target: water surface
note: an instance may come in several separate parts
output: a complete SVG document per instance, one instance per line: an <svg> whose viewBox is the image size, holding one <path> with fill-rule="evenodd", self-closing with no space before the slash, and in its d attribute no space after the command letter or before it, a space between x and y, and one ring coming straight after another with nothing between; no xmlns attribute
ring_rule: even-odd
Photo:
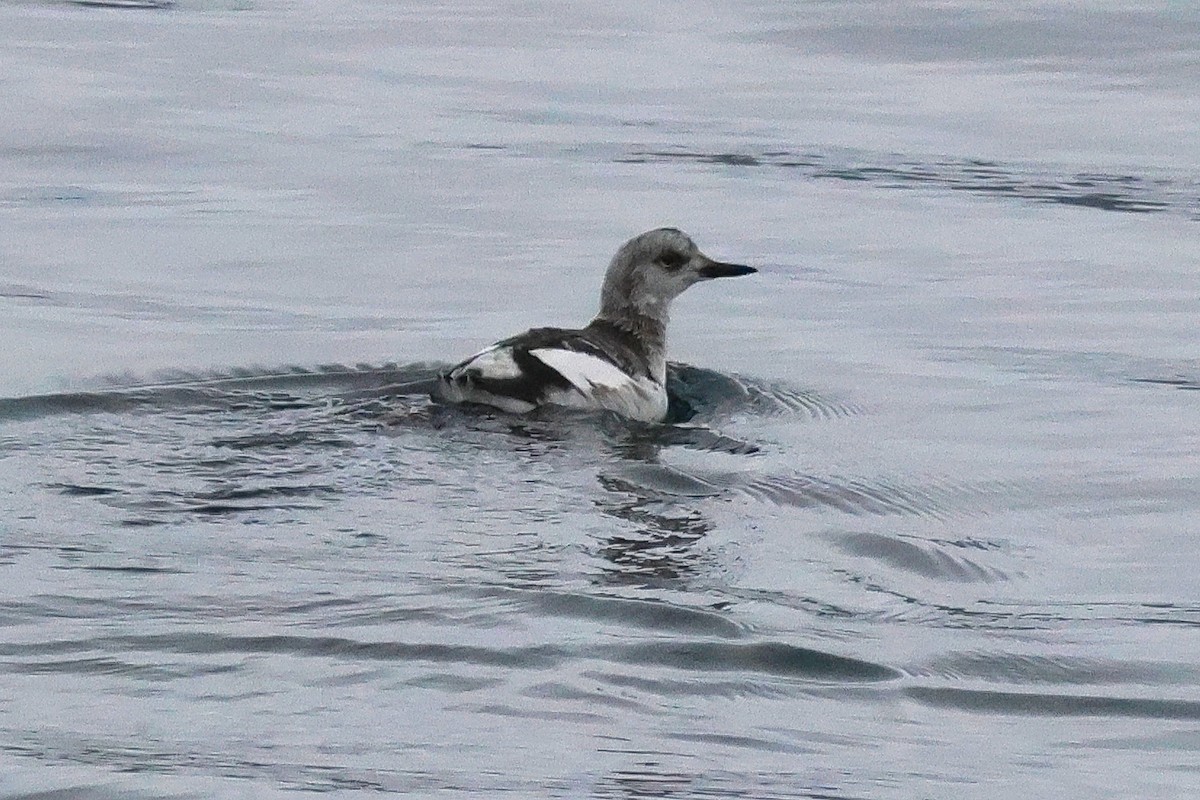
<svg viewBox="0 0 1200 800"><path fill-rule="evenodd" d="M1114 3L1096 10L1034 1L1000 6L961 3L758 3L696 6L492 4L64 3L0 5L0 66L7 77L0 143L0 753L2 798L423 796L951 798L1193 796L1200 790L1200 649L1197 299L1200 295L1200 62L1192 8ZM580 325L593 313L602 269L621 240L664 223L687 229L712 256L759 266L758 276L696 287L677 302L672 327L674 423L657 427L562 413L523 418L432 405L424 390L437 367L532 324Z"/></svg>

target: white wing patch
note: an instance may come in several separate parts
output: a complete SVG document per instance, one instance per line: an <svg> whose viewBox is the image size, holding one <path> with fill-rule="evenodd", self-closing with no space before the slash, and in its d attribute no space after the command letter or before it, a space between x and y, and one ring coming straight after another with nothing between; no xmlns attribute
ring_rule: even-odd
<svg viewBox="0 0 1200 800"><path fill-rule="evenodd" d="M520 378L523 374L514 360L511 347L493 345L484 349L453 369L439 384L435 392L441 398L454 403L473 402L492 406L514 413L525 413L534 409L536 405L519 398L498 395L474 385L472 378L477 377L486 380L500 380Z"/></svg>
<svg viewBox="0 0 1200 800"><path fill-rule="evenodd" d="M668 399L664 386L649 376L631 376L607 360L585 353L564 349L547 347L529 350L529 354L562 376L570 388L546 387L542 402L584 410L610 410L636 420L655 422L664 419L668 409ZM448 401L481 403L516 413L525 413L535 408L538 403L517 397L496 394L478 384L493 381L532 379L516 363L511 345L494 345L481 351L453 369L438 385L437 395Z"/></svg>
<svg viewBox="0 0 1200 800"><path fill-rule="evenodd" d="M634 379L610 362L589 354L563 349L544 348L528 351L548 366L554 369L579 390L587 391L597 386L618 390L632 383Z"/></svg>
<svg viewBox="0 0 1200 800"><path fill-rule="evenodd" d="M502 380L518 378L524 375L513 358L511 347L502 347L498 345L494 345L479 352L455 369L451 374L452 379L469 370L476 371L484 379Z"/></svg>
<svg viewBox="0 0 1200 800"><path fill-rule="evenodd" d="M629 375L608 361L586 353L554 348L531 349L529 353L560 374L575 389L577 393L562 393L550 400L556 404L587 409L601 408L615 411L629 417L645 421L660 421L667 413L667 396L664 388L648 377L636 377Z"/></svg>

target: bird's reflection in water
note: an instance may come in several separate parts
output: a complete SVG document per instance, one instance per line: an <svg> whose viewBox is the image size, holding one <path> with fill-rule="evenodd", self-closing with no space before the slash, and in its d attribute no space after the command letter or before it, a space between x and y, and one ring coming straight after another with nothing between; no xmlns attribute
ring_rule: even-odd
<svg viewBox="0 0 1200 800"><path fill-rule="evenodd" d="M758 446L729 437L708 428L676 425L623 425L606 427L606 442L612 458L596 477L604 493L595 503L598 512L621 523L601 544L597 554L603 559L606 579L618 584L659 585L688 578L704 571L705 549L697 545L716 525L702 510L700 500L725 494L723 488L696 475L661 462L663 450L674 447L742 454L756 453Z"/></svg>
<svg viewBox="0 0 1200 800"><path fill-rule="evenodd" d="M604 569L606 578L613 583L652 585L688 578L701 571L703 558L696 545L715 525L696 508L684 508L617 477L600 476L600 484L609 494L595 505L602 514L621 521L620 531L609 535L600 546L598 553L606 562Z"/></svg>

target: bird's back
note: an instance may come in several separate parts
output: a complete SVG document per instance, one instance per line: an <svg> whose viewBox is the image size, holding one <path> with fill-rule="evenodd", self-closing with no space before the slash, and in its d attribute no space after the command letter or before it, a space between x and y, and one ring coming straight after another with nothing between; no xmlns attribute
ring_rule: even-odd
<svg viewBox="0 0 1200 800"><path fill-rule="evenodd" d="M641 421L660 421L667 413L667 397L662 378L663 361L639 348L631 335L599 319L583 329L536 328L493 345L443 373L438 387L441 398L453 402L475 402L522 414L545 404L588 410L609 410Z"/></svg>

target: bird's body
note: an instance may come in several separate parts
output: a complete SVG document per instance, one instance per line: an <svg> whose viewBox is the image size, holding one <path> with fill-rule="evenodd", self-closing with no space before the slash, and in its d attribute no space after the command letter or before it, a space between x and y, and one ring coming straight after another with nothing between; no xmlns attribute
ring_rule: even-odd
<svg viewBox="0 0 1200 800"><path fill-rule="evenodd" d="M666 418L668 407L666 387L666 328L670 301L691 284L711 278L750 274L754 268L717 262L701 254L689 237L674 228L662 228L642 234L623 245L610 264L603 286L600 313L583 329L537 328L494 344L441 374L434 394L440 399L457 403L478 403L521 414L545 405L591 410L609 410L635 420L654 422Z"/></svg>
<svg viewBox="0 0 1200 800"><path fill-rule="evenodd" d="M488 404L514 413L525 413L545 404L589 410L606 409L638 420L657 420L666 416L665 359L653 360L631 340L630 335L598 319L582 329L537 328L490 346L444 374L440 386L443 400Z"/></svg>

